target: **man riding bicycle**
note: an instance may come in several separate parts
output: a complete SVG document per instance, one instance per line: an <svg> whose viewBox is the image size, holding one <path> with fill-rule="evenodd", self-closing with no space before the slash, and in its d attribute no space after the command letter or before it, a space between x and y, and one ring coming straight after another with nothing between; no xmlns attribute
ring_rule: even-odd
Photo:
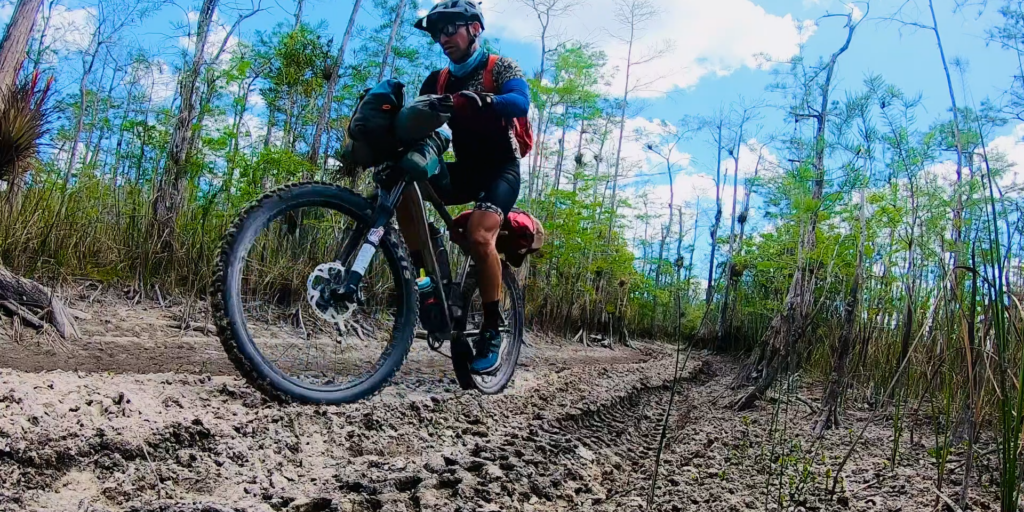
<svg viewBox="0 0 1024 512"><path fill-rule="evenodd" d="M479 37L484 28L484 16L474 0L444 0L433 7L428 14L416 22L415 27L428 33L440 45L451 62L447 68L432 72L421 85L420 94L442 94L452 96L454 109L448 124L451 130L453 148L457 161L446 163L428 182L447 206L476 202L465 232L472 259L477 267L484 318L475 344L475 356L470 366L473 372L488 373L499 366L502 338L499 331L502 320L499 306L502 278L501 262L495 244L502 224L518 198L520 187L520 146L514 133L515 119L527 117L530 103L528 85L519 66L508 58L489 55L479 44ZM415 267L423 268L422 244L413 233L402 230ZM403 201L398 208L399 225L411 226L409 206Z"/></svg>

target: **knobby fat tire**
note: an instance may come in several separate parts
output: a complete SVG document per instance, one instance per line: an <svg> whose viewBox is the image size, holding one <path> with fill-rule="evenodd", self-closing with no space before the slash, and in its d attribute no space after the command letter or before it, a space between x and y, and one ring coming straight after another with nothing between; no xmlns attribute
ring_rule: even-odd
<svg viewBox="0 0 1024 512"><path fill-rule="evenodd" d="M231 362L248 383L272 400L283 403L343 404L366 399L383 389L402 366L411 348L418 312L414 275L406 246L389 227L377 248L385 258L392 276L398 281L395 289L401 293L399 308L391 339L378 360L384 362L369 378L352 387L334 391L317 390L302 386L288 379L259 353L246 329L237 288L241 281L242 257L257 236L271 220L300 207L317 206L327 207L367 225L374 208L370 201L350 189L326 182L303 182L281 186L266 193L243 210L225 234L215 273L211 295L218 336Z"/></svg>

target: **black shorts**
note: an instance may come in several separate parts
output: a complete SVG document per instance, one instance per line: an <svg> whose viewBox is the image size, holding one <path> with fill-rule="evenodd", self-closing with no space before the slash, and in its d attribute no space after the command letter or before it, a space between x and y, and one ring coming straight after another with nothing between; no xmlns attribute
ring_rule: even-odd
<svg viewBox="0 0 1024 512"><path fill-rule="evenodd" d="M502 163L478 164L465 161L445 163L434 176L429 179L429 183L445 205L458 205L475 203L474 210L489 211L498 214L503 221L510 211L518 198L520 190L520 165L518 159Z"/></svg>

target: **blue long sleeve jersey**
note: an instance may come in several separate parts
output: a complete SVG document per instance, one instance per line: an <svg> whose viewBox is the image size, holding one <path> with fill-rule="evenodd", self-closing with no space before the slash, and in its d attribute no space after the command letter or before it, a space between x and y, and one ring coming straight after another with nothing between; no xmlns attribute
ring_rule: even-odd
<svg viewBox="0 0 1024 512"><path fill-rule="evenodd" d="M514 78L508 80L501 85L501 94L494 97L494 107L501 116L507 118L517 118L528 116L530 103L529 92L529 86L525 79L521 78Z"/></svg>

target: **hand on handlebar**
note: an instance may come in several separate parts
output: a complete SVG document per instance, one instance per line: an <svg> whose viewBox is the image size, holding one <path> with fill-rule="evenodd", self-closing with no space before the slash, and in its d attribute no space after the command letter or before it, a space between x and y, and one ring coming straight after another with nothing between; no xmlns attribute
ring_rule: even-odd
<svg viewBox="0 0 1024 512"><path fill-rule="evenodd" d="M432 99L430 105L431 109L442 114L450 114L455 110L454 101L452 95L441 95Z"/></svg>
<svg viewBox="0 0 1024 512"><path fill-rule="evenodd" d="M452 100L455 112L469 113L489 106L493 104L494 95L489 93L466 91L462 91L452 96Z"/></svg>

